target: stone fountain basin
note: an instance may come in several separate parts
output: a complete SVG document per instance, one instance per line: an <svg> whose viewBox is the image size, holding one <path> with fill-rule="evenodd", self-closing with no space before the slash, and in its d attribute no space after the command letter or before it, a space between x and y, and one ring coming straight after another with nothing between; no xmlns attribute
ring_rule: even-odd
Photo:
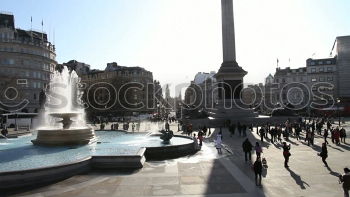
<svg viewBox="0 0 350 197"><path fill-rule="evenodd" d="M76 117L82 113L78 112L72 112L64 113L56 112L52 112L54 113L49 113L50 116L57 118L69 118Z"/></svg>
<svg viewBox="0 0 350 197"><path fill-rule="evenodd" d="M136 133L132 134L120 131L98 131L96 134L97 142L91 143L86 145L68 146L34 146L30 141L36 139L36 134L21 137L13 139L0 139L0 189L9 189L52 182L71 177L82 172L86 172L93 168L114 169L122 169L127 168L132 169L141 168L146 159L155 159L157 160L183 156L195 153L194 144L193 140L189 137L181 136L175 136L171 139L169 144L164 144L158 135L154 135L148 136L147 133ZM45 132L52 132L61 133L54 130L45 130Z"/></svg>
<svg viewBox="0 0 350 197"><path fill-rule="evenodd" d="M59 129L52 128L46 129L38 129L37 134L37 138L31 141L35 145L55 146L74 145L79 145L88 144L96 141L95 134L93 130L91 128L87 127L83 127L79 128Z"/></svg>

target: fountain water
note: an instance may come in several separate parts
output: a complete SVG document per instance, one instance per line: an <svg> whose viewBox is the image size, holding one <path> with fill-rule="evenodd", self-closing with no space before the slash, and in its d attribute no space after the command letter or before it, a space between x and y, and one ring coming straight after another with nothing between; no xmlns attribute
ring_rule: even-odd
<svg viewBox="0 0 350 197"><path fill-rule="evenodd" d="M75 72L75 71L70 72L67 67L64 67L61 73L57 71L54 74L48 89L46 93L47 97L44 110L41 115L41 125L37 130L37 138L31 141L34 145L69 145L86 144L95 141L95 134L92 128L88 127L85 122L85 114L81 99L82 93L78 90L79 78Z"/></svg>

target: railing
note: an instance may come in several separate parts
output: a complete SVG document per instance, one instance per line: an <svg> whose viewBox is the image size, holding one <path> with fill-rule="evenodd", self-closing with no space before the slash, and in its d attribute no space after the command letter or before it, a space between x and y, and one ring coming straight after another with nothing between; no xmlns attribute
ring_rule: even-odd
<svg viewBox="0 0 350 197"><path fill-rule="evenodd" d="M19 43L17 44L26 44L28 45L41 47L48 50L52 52L55 52L55 46L48 42L39 42L39 43L26 40L18 39L12 39L4 38L0 38L0 42Z"/></svg>

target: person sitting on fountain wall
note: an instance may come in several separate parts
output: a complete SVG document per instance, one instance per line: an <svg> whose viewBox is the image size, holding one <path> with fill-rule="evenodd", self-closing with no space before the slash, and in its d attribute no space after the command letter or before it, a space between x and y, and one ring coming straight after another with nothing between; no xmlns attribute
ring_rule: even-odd
<svg viewBox="0 0 350 197"><path fill-rule="evenodd" d="M5 125L1 131L1 134L6 137L8 133L8 131L6 127Z"/></svg>

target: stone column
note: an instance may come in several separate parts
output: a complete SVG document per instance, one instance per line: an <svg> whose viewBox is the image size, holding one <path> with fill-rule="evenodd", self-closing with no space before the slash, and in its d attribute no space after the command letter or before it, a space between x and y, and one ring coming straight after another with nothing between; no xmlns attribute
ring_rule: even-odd
<svg viewBox="0 0 350 197"><path fill-rule="evenodd" d="M223 62L234 62L236 61L235 42L234 21L233 8L233 4L232 0L221 0L222 16L222 32L223 52Z"/></svg>

